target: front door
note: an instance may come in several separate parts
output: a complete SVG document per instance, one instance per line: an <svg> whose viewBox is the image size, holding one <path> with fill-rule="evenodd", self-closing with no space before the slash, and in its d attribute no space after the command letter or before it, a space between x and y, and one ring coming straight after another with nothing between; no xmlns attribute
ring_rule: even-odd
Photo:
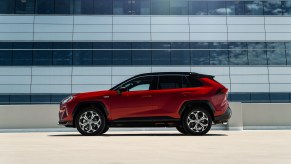
<svg viewBox="0 0 291 164"><path fill-rule="evenodd" d="M121 93L116 92L116 94L112 96L111 96L110 100L111 112L111 116L112 120L125 118L144 117L150 116L153 109L152 106L152 95L153 91L151 90L152 86L153 78L152 76L142 76L144 77L139 77L131 80L124 84L119 87L122 88L126 88L126 91L125 91Z"/></svg>

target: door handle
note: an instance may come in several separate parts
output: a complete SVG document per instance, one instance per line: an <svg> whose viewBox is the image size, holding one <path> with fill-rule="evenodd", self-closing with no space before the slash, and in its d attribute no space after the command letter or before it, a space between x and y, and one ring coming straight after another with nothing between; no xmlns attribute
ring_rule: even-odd
<svg viewBox="0 0 291 164"><path fill-rule="evenodd" d="M184 92L180 94L184 95L182 96L188 96L193 92Z"/></svg>
<svg viewBox="0 0 291 164"><path fill-rule="evenodd" d="M147 96L143 96L143 98L148 99L152 97L151 95L145 95Z"/></svg>

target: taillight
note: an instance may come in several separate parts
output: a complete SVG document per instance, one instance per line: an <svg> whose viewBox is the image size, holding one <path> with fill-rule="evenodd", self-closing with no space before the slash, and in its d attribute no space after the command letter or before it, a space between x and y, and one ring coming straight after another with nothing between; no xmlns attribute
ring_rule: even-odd
<svg viewBox="0 0 291 164"><path fill-rule="evenodd" d="M217 94L227 94L228 90L228 89L224 87L219 89L218 89L216 93Z"/></svg>

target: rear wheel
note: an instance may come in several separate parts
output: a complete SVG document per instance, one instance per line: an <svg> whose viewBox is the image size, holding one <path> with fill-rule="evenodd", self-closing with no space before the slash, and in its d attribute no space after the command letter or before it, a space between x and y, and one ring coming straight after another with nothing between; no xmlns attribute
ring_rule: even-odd
<svg viewBox="0 0 291 164"><path fill-rule="evenodd" d="M186 130L180 125L177 125L176 128L180 133L187 135L188 134Z"/></svg>
<svg viewBox="0 0 291 164"><path fill-rule="evenodd" d="M104 133L104 130L106 126L106 122L105 117L101 111L90 107L91 108L86 108L79 112L76 118L75 123L78 131L83 135L91 136L95 135L99 135Z"/></svg>
<svg viewBox="0 0 291 164"><path fill-rule="evenodd" d="M187 131L189 134L194 135L203 135L207 133L210 129L212 125L212 118L210 114L206 109L199 107L194 107L193 109L189 110L183 115L182 120L182 125L186 132Z"/></svg>
<svg viewBox="0 0 291 164"><path fill-rule="evenodd" d="M104 128L102 132L102 134L107 132L109 129L108 125L107 127Z"/></svg>

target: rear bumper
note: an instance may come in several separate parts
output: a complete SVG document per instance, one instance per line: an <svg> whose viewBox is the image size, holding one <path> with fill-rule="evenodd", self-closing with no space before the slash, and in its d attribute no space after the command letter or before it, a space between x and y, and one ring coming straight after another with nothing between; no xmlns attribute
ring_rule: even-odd
<svg viewBox="0 0 291 164"><path fill-rule="evenodd" d="M230 107L228 107L225 113L219 116L217 116L214 118L214 122L217 123L222 123L226 122L231 118L232 112Z"/></svg>

